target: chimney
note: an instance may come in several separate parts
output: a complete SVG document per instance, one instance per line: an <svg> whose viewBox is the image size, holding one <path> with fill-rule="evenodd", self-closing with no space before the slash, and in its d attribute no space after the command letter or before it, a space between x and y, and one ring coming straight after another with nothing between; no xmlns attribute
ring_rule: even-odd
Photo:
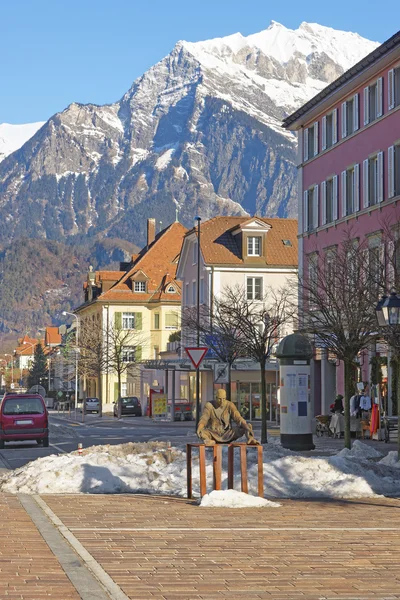
<svg viewBox="0 0 400 600"><path fill-rule="evenodd" d="M156 223L155 218L148 218L147 221L147 246L148 248L153 241L154 241L156 232Z"/></svg>

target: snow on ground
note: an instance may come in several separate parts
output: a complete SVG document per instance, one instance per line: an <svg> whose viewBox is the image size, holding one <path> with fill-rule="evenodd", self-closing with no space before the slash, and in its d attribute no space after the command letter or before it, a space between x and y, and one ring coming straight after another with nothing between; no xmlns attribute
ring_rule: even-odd
<svg viewBox="0 0 400 600"><path fill-rule="evenodd" d="M121 444L116 446L108 445L87 448L80 457L77 452L40 458L4 475L0 480L0 491L12 493L144 493L186 496L186 458L184 446L170 448L163 442ZM343 450L332 456L304 456L284 449L275 441L264 446L264 482L265 496L269 498L339 498L372 497L377 495L400 496L399 464L394 452L381 461L382 453L359 441L355 441L351 451ZM249 450L248 457L249 493L257 496L257 474L256 453ZM198 460L195 455L193 468L194 493L198 494L199 469ZM227 487L226 475L227 451L223 448L223 489ZM208 489L212 489L212 463L209 455L207 469ZM239 463L235 467L235 488L240 489Z"/></svg>
<svg viewBox="0 0 400 600"><path fill-rule="evenodd" d="M262 508L267 507L276 508L281 506L279 503L270 501L266 499L234 490L213 490L210 494L206 494L202 499L200 503L201 507L239 508Z"/></svg>

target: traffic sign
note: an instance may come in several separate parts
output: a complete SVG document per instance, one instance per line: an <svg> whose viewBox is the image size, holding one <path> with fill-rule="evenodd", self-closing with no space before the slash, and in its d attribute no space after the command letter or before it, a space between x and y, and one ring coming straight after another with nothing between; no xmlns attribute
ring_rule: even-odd
<svg viewBox="0 0 400 600"><path fill-rule="evenodd" d="M185 347L185 350L196 370L200 365L209 349L208 347Z"/></svg>
<svg viewBox="0 0 400 600"><path fill-rule="evenodd" d="M227 363L216 363L214 366L214 383L224 384L229 382L229 364Z"/></svg>

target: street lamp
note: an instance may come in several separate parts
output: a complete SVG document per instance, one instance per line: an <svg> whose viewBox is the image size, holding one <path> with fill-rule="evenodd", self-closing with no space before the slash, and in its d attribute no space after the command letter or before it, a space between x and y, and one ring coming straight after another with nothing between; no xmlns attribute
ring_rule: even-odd
<svg viewBox="0 0 400 600"><path fill-rule="evenodd" d="M13 355L5 353L4 352L4 356L10 356L11 360L11 384L10 388L13 389L14 387L14 381L13 364Z"/></svg>
<svg viewBox="0 0 400 600"><path fill-rule="evenodd" d="M389 297L383 296L375 308L378 324L384 331L389 329L390 327L396 341L396 345L392 344L396 350L397 362L400 360L398 348L399 344L400 327L400 297L394 292L392 292ZM400 462L400 395L396 389L397 395L397 408L398 430L398 459ZM399 364L397 364L397 378L399 376ZM386 338L390 337L386 333Z"/></svg>
<svg viewBox="0 0 400 600"><path fill-rule="evenodd" d="M65 316L69 315L76 319L76 325L75 348L75 418L77 418L77 414L78 392L78 353L79 349L78 345L79 341L79 318L73 313L67 311L63 311L61 315ZM83 401L82 410L82 423L84 420L84 416L85 406Z"/></svg>
<svg viewBox="0 0 400 600"><path fill-rule="evenodd" d="M24 346L25 345L29 345L33 350L33 355L35 351L36 344L31 343L26 341L23 341ZM28 369L30 365L29 361L28 360Z"/></svg>
<svg viewBox="0 0 400 600"><path fill-rule="evenodd" d="M200 248L201 216L194 217L197 222L197 283L196 306L197 310L196 315L196 330L197 328L196 337L197 347L201 346L200 345L200 257L201 255ZM199 365L196 369L196 432L198 427L200 415L200 372Z"/></svg>

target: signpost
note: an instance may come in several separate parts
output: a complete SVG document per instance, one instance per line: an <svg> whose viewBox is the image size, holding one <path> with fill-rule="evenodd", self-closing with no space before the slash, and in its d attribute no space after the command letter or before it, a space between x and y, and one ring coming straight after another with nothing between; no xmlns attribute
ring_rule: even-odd
<svg viewBox="0 0 400 600"><path fill-rule="evenodd" d="M227 363L216 363L214 366L214 383L221 384L225 384L229 382L229 364Z"/></svg>
<svg viewBox="0 0 400 600"><path fill-rule="evenodd" d="M167 401L167 395L159 393L155 393L153 396L153 402L152 411L153 417L157 417L161 419L167 417L168 410Z"/></svg>
<svg viewBox="0 0 400 600"><path fill-rule="evenodd" d="M196 430L199 421L200 405L200 375L199 368L201 363L208 351L208 347L202 346L204 347L199 346L195 347L185 347L185 350L191 361L193 365L196 370Z"/></svg>

